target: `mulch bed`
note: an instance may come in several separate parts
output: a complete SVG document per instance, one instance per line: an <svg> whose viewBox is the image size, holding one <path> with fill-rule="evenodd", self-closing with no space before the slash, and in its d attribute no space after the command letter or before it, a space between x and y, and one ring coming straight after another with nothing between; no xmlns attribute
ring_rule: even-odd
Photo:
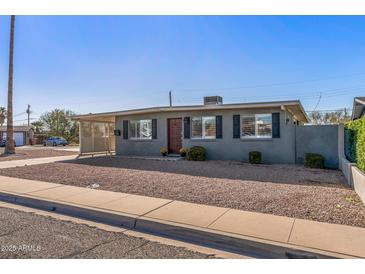
<svg viewBox="0 0 365 274"><path fill-rule="evenodd" d="M101 189L191 202L285 216L341 224L365 227L365 207L355 192L345 184L345 180L341 172L336 170L324 170L308 169L300 166L280 165L252 165L236 162L214 161L199 162L179 161L175 162L135 159L124 159L117 157L96 157L70 161L5 169L0 170L0 175L32 179L85 187L94 184L99 184Z"/></svg>
<svg viewBox="0 0 365 274"><path fill-rule="evenodd" d="M64 156L77 154L77 152L60 150L48 149L38 148L36 149L16 149L16 153L15 154L7 155L3 154L3 151L1 152L0 157L0 161L4 161L19 160L36 158L47 157Z"/></svg>

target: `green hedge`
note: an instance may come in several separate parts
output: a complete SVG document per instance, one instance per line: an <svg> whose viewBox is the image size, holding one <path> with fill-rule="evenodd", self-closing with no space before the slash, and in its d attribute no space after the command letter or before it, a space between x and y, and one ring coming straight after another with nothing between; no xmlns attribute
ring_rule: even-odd
<svg viewBox="0 0 365 274"><path fill-rule="evenodd" d="M313 153L306 153L305 156L305 166L311 168L319 168L323 169L324 167L324 162L325 158L322 155Z"/></svg>
<svg viewBox="0 0 365 274"><path fill-rule="evenodd" d="M188 156L187 159L191 161L205 161L206 157L206 149L203 147L199 146L195 146L191 148L190 148L187 155Z"/></svg>
<svg viewBox="0 0 365 274"><path fill-rule="evenodd" d="M345 147L346 145L346 156L348 160L357 164L358 168L365 172L365 117L352 121L345 124L346 134Z"/></svg>

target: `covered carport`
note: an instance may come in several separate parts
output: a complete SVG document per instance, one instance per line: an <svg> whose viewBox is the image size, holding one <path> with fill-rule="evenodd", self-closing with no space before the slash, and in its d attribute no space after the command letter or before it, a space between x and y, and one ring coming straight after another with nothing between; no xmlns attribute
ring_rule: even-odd
<svg viewBox="0 0 365 274"><path fill-rule="evenodd" d="M110 153L111 154L115 152L115 138L114 134L115 126L115 115L96 115L90 114L86 115L72 116L71 119L79 122L79 134L80 150L80 154Z"/></svg>

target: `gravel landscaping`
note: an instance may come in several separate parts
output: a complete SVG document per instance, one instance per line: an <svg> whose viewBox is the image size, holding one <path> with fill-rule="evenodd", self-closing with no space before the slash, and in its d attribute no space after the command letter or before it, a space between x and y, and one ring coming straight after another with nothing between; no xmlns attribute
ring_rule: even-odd
<svg viewBox="0 0 365 274"><path fill-rule="evenodd" d="M16 152L15 154L7 155L3 154L4 150L3 147L0 151L0 161L4 161L19 160L35 158L48 157L60 156L75 155L78 153L73 151L60 150L45 148L31 148L27 149L25 148L17 149L16 147Z"/></svg>
<svg viewBox="0 0 365 274"><path fill-rule="evenodd" d="M178 161L165 161L134 159L128 159L116 157L95 157L70 161L5 169L0 170L0 175L39 180L86 187L92 184L100 184L100 189L123 192L217 206L313 220L334 223L365 227L365 207L355 192L345 184L345 180L341 172L336 170L324 170L308 169L301 166L281 165L252 165L235 162L213 161L200 162Z"/></svg>

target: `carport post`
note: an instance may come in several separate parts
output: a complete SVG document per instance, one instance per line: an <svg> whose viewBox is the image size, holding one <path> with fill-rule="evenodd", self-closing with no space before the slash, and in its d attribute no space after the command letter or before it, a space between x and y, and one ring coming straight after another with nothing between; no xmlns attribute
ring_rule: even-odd
<svg viewBox="0 0 365 274"><path fill-rule="evenodd" d="M80 152L79 150L79 155L82 155L83 149L82 134L82 121L79 121L79 143L80 149L79 147Z"/></svg>

